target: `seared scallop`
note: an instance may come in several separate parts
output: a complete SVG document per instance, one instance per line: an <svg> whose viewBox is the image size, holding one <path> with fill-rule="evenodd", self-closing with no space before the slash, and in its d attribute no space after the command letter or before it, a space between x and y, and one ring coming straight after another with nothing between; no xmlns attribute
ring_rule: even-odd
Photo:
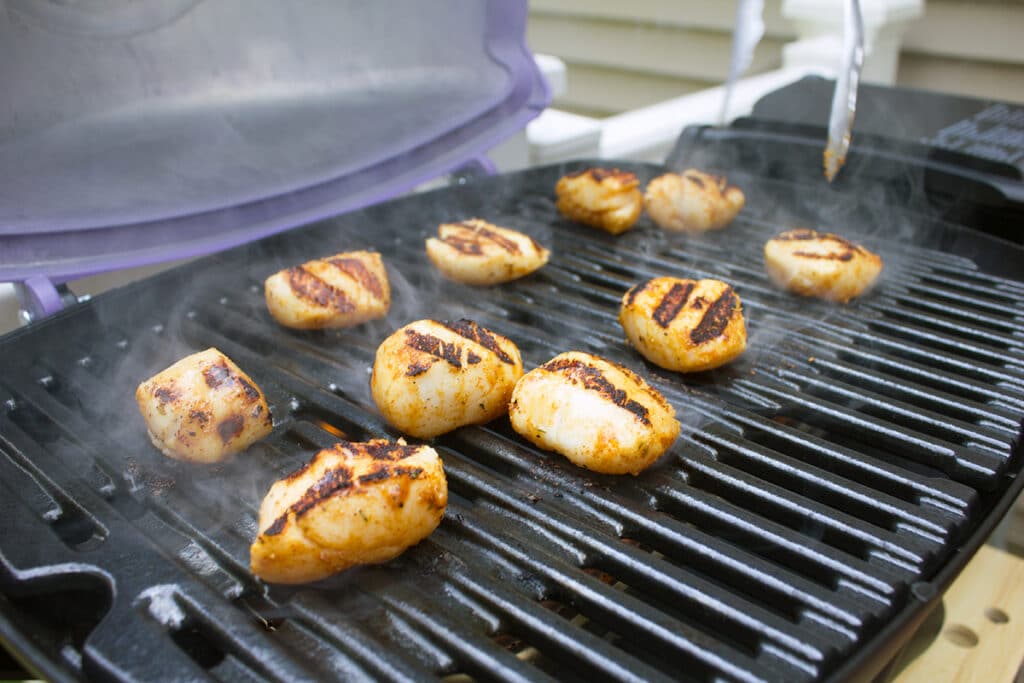
<svg viewBox="0 0 1024 683"><path fill-rule="evenodd" d="M563 176L556 185L557 207L561 213L570 219L614 234L619 234L633 227L642 212L643 206L643 196L639 188L639 182L635 174L617 169L594 168Z"/></svg>
<svg viewBox="0 0 1024 683"><path fill-rule="evenodd" d="M468 320L449 322L421 320L402 327L385 340L377 350L371 378L371 392L377 406L388 422L406 434L421 438L431 438L465 425L484 423L503 415L507 410L512 389L523 372L520 352L512 341Z"/></svg>
<svg viewBox="0 0 1024 683"><path fill-rule="evenodd" d="M401 441L374 440L363 443L342 442L318 452L306 466L274 484L260 506L257 538L250 548L251 569L256 576L273 583L297 584L318 580L356 565L387 562L428 536L441 522L447 503L447 483L438 453L429 446L410 446Z"/></svg>
<svg viewBox="0 0 1024 683"><path fill-rule="evenodd" d="M740 299L728 284L714 279L693 280L670 277L659 277L633 287L623 297L620 309L619 320L631 345L650 361L666 369L681 372L696 372L719 367L740 355L746 347L746 334Z"/></svg>
<svg viewBox="0 0 1024 683"><path fill-rule="evenodd" d="M644 197L646 211L655 223L666 230L692 232L702 232L724 228L733 221L745 205L745 196L738 187L728 185L724 177L710 175L693 169L689 169L680 174L668 173L649 181Z"/></svg>
<svg viewBox="0 0 1024 683"><path fill-rule="evenodd" d="M211 348L182 359L140 384L136 391L136 398L153 444L170 458L201 463L214 463L245 449L271 432L272 420L266 399L254 382L233 362L216 348Z"/></svg>
<svg viewBox="0 0 1024 683"><path fill-rule="evenodd" d="M882 259L876 254L837 235L806 229L798 229L784 232L766 243L764 251L766 269L770 279L778 286L798 294L844 303L862 294L874 284L883 267Z"/></svg>
<svg viewBox="0 0 1024 683"><path fill-rule="evenodd" d="M439 226L439 237L426 239L426 252L431 262L447 277L456 281L472 285L491 285L503 283L528 275L547 263L550 252L528 236L518 231L500 227L479 219L471 219L457 223L446 223Z"/></svg>
<svg viewBox="0 0 1024 683"><path fill-rule="evenodd" d="M628 368L587 353L573 351L561 354L523 376L515 387L509 409L511 423L515 431L538 447L560 453L576 465L605 474L638 474L659 458L676 441L680 428L674 410L661 394Z"/></svg>
<svg viewBox="0 0 1024 683"><path fill-rule="evenodd" d="M299 329L345 328L387 315L390 305L390 286L384 265L379 253L367 251L353 251L307 262L301 265L280 271L266 279L264 287L266 303L271 314L282 326Z"/></svg>

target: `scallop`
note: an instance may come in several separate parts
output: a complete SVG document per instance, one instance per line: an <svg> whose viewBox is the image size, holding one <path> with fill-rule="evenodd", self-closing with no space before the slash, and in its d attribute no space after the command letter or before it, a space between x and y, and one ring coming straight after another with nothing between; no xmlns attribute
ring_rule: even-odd
<svg viewBox="0 0 1024 683"><path fill-rule="evenodd" d="M210 348L184 358L140 384L136 391L136 398L153 444L168 457L191 462L206 463L217 462L245 449L272 432L272 419L265 396L248 375L216 348Z"/></svg>
<svg viewBox="0 0 1024 683"><path fill-rule="evenodd" d="M778 286L798 294L844 303L861 295L873 286L882 270L883 263L881 258L863 247L835 234L821 233L808 229L798 229L784 232L767 242L764 249L765 265L769 278Z"/></svg>
<svg viewBox="0 0 1024 683"><path fill-rule="evenodd" d="M480 286L500 284L528 275L547 263L551 252L527 235L517 231L497 226L479 219L471 219L457 223L448 223L440 225L438 238L432 237L426 240L426 252L431 262L449 279L467 284Z"/></svg>
<svg viewBox="0 0 1024 683"><path fill-rule="evenodd" d="M462 426L488 422L506 413L512 389L523 372L520 352L512 341L469 320L450 322L420 320L403 327L384 340L377 350L371 378L371 392L376 405L388 422L405 434L426 439L448 432Z"/></svg>
<svg viewBox="0 0 1024 683"><path fill-rule="evenodd" d="M374 440L362 443L342 442L318 452L307 465L273 485L260 506L257 537L250 549L251 572L270 583L297 584L318 580L352 567L389 561L430 535L441 521L447 505L447 484L440 457L432 447L407 445L404 441Z"/></svg>
<svg viewBox="0 0 1024 683"><path fill-rule="evenodd" d="M668 173L649 181L644 197L646 211L653 221L662 228L670 231L701 232L722 229L731 223L745 205L745 195L738 187L728 185L725 177L715 176L689 168L681 174Z"/></svg>
<svg viewBox="0 0 1024 683"><path fill-rule="evenodd" d="M681 430L673 408L659 392L626 367L584 352L571 351L559 355L523 376L513 391L509 414L513 429L536 446L562 454L576 465L605 474L638 474L652 464L670 448Z"/></svg>
<svg viewBox="0 0 1024 683"><path fill-rule="evenodd" d="M746 329L740 299L731 286L718 280L709 279L695 280L670 277L658 277L633 287L622 298L619 319L629 343L650 361L666 369L684 373L708 370L724 365L742 354L746 346Z"/></svg>
<svg viewBox="0 0 1024 683"><path fill-rule="evenodd" d="M303 329L346 328L385 316L390 308L390 285L380 253L368 251L352 251L306 262L301 265L277 272L266 279L264 286L266 303L269 311L276 321L287 328Z"/></svg>
<svg viewBox="0 0 1024 683"><path fill-rule="evenodd" d="M561 177L556 186L557 207L561 213L570 219L618 235L633 227L643 210L643 196L639 188L639 182L635 174L617 169L594 168Z"/></svg>

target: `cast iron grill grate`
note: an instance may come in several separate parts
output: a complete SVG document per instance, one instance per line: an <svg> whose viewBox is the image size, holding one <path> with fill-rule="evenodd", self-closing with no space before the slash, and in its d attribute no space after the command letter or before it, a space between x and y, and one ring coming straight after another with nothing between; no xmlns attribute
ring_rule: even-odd
<svg viewBox="0 0 1024 683"><path fill-rule="evenodd" d="M798 299L773 289L762 271L760 246L801 212L779 199L795 186L733 171L731 178L747 190L750 208L726 231L700 238L667 235L646 224L616 239L560 220L551 189L564 168L547 168L403 199L212 257L109 295L4 340L0 401L0 510L6 526L0 541L0 612L6 637L43 673L57 679L149 680L167 676L215 679L471 679L804 680L832 675L917 600L915 589L937 575L1013 485L1024 402L1024 283L983 273L967 258L889 240L881 230L864 239L888 261L884 281L874 294L845 307ZM517 341L528 369L567 349L585 349L627 364L654 382L678 409L685 431L670 455L639 477L602 478L535 449L514 435L505 419L438 438L452 494L445 521L435 534L394 562L300 588L268 587L253 580L246 567L259 504L269 485L335 439L398 436L378 417L368 393L368 370L377 344L394 328L418 317L471 318ZM226 465L201 468L168 461L150 446L133 400L135 384L183 355L213 345L235 360L265 390L275 417L274 435ZM686 379L648 365L624 345L616 319L619 297L632 283L661 274L723 278L743 299L751 344L744 359L727 368ZM370 244L382 252L393 279L395 304L387 320L339 333L295 333L275 326L263 308L261 281L269 273L309 258ZM531 278L499 288L474 290L441 281L423 256L422 239L442 221L474 216L528 231L553 249L552 263ZM838 194L855 236L864 206ZM72 600L76 628L61 626ZM646 179L657 168L635 168Z"/></svg>

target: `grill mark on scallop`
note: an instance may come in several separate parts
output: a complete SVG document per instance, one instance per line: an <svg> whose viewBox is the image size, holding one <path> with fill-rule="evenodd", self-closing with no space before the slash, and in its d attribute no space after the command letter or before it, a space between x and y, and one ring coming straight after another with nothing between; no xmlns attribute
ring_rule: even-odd
<svg viewBox="0 0 1024 683"><path fill-rule="evenodd" d="M161 404L164 404L177 401L180 397L180 393L171 387L156 387L153 391L154 397L158 399Z"/></svg>
<svg viewBox="0 0 1024 683"><path fill-rule="evenodd" d="M607 378L601 370L576 359L556 359L541 366L541 368L550 372L558 373L567 378L580 384L586 389L594 391L617 406L626 410L631 413L642 423L649 426L650 422L647 408L638 402L629 398L627 392L614 386Z"/></svg>
<svg viewBox="0 0 1024 683"><path fill-rule="evenodd" d="M350 492L354 486L352 470L343 464L326 470L320 479L307 489L299 499L262 532L264 536L271 536L280 534L286 526L289 514L293 514L297 520L321 502L342 492ZM355 443L345 442L334 445L333 450L347 457L357 456L361 453L367 455L376 460L395 461L404 459L412 455L417 451L417 447L386 442L378 443ZM397 477L406 477L415 480L424 472L423 468L381 463L370 473L359 476L356 481L360 484L374 483ZM311 462L286 477L287 481L293 481L303 475L319 459L315 457Z"/></svg>
<svg viewBox="0 0 1024 683"><path fill-rule="evenodd" d="M419 333L414 330L405 330L407 346L445 361L454 368L462 368L461 355L462 348L454 342L446 342L432 335Z"/></svg>
<svg viewBox="0 0 1024 683"><path fill-rule="evenodd" d="M287 270L288 282L294 294L299 298L316 304L322 307L329 307L344 313L351 312L355 308L353 304L342 291L334 287L302 266L298 266Z"/></svg>
<svg viewBox="0 0 1024 683"><path fill-rule="evenodd" d="M809 229L798 229L784 232L772 239L782 241L805 241L818 240L834 242L842 248L850 252L859 253L863 251L862 247L838 235L830 233L822 233ZM794 252L798 255L806 255L806 253Z"/></svg>
<svg viewBox="0 0 1024 683"><path fill-rule="evenodd" d="M302 516L318 504L339 492L352 487L352 471L347 467L342 465L327 470L320 479L307 489L299 499L294 503L262 533L266 536L273 536L281 533L287 523L289 514L294 514L296 519ZM289 481L296 478L310 466L308 466L288 476Z"/></svg>
<svg viewBox="0 0 1024 683"><path fill-rule="evenodd" d="M484 225L471 221L463 221L456 225L471 231L471 235L459 236L459 238L466 242L473 242L478 245L476 253L482 253L482 241L488 240L504 250L512 254L521 254L520 246L514 241L490 229Z"/></svg>
<svg viewBox="0 0 1024 683"><path fill-rule="evenodd" d="M586 169L576 172L567 174L566 177L573 178L588 175L597 182L602 182L606 179L617 179L624 183L630 183L636 181L635 174L617 169L592 168L594 169Z"/></svg>
<svg viewBox="0 0 1024 683"><path fill-rule="evenodd" d="M685 284L675 283L660 301L652 316L656 323L663 328L667 328L686 304L695 286L692 281Z"/></svg>
<svg viewBox="0 0 1024 683"><path fill-rule="evenodd" d="M360 284L378 300L383 299L383 291L381 283L377 276L367 268L366 264L361 259L353 257L343 257L339 258L331 258L326 261L349 277Z"/></svg>
<svg viewBox="0 0 1024 683"><path fill-rule="evenodd" d="M364 454L375 460L397 461L410 457L418 451L419 447L384 441L372 441L364 443L347 443L347 447L355 455ZM334 446L336 450L343 451L345 446L341 444Z"/></svg>
<svg viewBox="0 0 1024 683"><path fill-rule="evenodd" d="M470 237L466 237L459 235L451 234L441 238L441 241L450 246L460 253L470 255L482 255L482 248L479 241Z"/></svg>
<svg viewBox="0 0 1024 683"><path fill-rule="evenodd" d="M218 389L233 386L240 387L248 404L259 400L261 394L252 384L233 372L222 359L203 370L204 382L212 389Z"/></svg>
<svg viewBox="0 0 1024 683"><path fill-rule="evenodd" d="M720 297L710 304L700 322L690 333L690 339L695 344L702 344L718 337L726 328L729 324L737 304L737 299L732 288L728 286Z"/></svg>
<svg viewBox="0 0 1024 683"><path fill-rule="evenodd" d="M644 291L650 283L650 279L646 282L636 285L635 285L627 291L626 305L632 305L639 294Z"/></svg>
<svg viewBox="0 0 1024 683"><path fill-rule="evenodd" d="M703 179L698 176L694 175L686 175L685 178L699 187L699 188L704 189L705 185Z"/></svg>
<svg viewBox="0 0 1024 683"><path fill-rule="evenodd" d="M847 250L840 253L818 253L802 251L797 251L793 252L793 256L798 256L804 258L820 260L833 260L845 262L852 260L854 256L852 251Z"/></svg>
<svg viewBox="0 0 1024 683"><path fill-rule="evenodd" d="M452 322L446 321L435 321L453 332L482 346L492 352L504 363L514 365L515 362L511 356L502 349L490 332L473 321L465 319Z"/></svg>
<svg viewBox="0 0 1024 683"><path fill-rule="evenodd" d="M217 428L218 434L225 445L234 438L242 433L244 426L244 418L240 415L235 414L230 416L219 423Z"/></svg>

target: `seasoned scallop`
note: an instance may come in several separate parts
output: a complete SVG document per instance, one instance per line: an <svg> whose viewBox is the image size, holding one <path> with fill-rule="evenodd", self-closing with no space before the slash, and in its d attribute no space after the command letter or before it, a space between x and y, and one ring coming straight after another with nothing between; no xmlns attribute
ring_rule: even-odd
<svg viewBox="0 0 1024 683"><path fill-rule="evenodd" d="M503 283L528 275L547 263L550 252L528 236L518 231L500 227L479 219L471 219L457 223L440 224L438 237L426 239L426 252L431 262L447 277L456 281L472 285L491 285Z"/></svg>
<svg viewBox="0 0 1024 683"><path fill-rule="evenodd" d="M639 182L635 174L617 169L594 168L563 176L556 185L557 207L561 213L570 219L615 234L619 234L633 227L643 210L643 196L639 188Z"/></svg>
<svg viewBox="0 0 1024 683"><path fill-rule="evenodd" d="M837 235L806 229L798 229L784 232L766 243L764 251L766 269L770 278L777 286L799 294L844 303L862 294L874 284L883 267L882 259L876 254Z"/></svg>
<svg viewBox="0 0 1024 683"><path fill-rule="evenodd" d="M184 358L140 384L135 393L152 443L166 455L175 459L204 463L216 462L245 449L271 432L272 420L266 399L254 382L233 362L214 347Z"/></svg>
<svg viewBox="0 0 1024 683"><path fill-rule="evenodd" d="M644 197L644 202L647 213L655 223L666 230L692 232L702 232L724 228L733 221L745 205L745 196L738 187L728 185L725 178L708 174L690 168L681 174L668 173L649 181Z"/></svg>
<svg viewBox="0 0 1024 683"><path fill-rule="evenodd" d="M374 440L363 443L342 442L318 452L306 466L274 484L260 506L257 537L250 549L251 569L256 576L273 583L296 584L318 580L356 565L387 562L428 536L441 522L447 503L447 483L438 453L430 446L410 446L401 441Z"/></svg>
<svg viewBox="0 0 1024 683"><path fill-rule="evenodd" d="M509 409L511 423L515 431L538 447L560 453L576 465L605 474L638 474L659 458L676 441L680 428L674 410L661 394L629 369L588 353L574 351L561 354L523 376L515 387Z"/></svg>
<svg viewBox="0 0 1024 683"><path fill-rule="evenodd" d="M659 277L633 287L623 297L620 309L619 320L631 345L652 362L664 368L680 372L696 372L716 368L738 357L746 348L746 334L740 299L728 284L713 279L693 280L670 277Z"/></svg>
<svg viewBox="0 0 1024 683"><path fill-rule="evenodd" d="M371 378L371 392L377 406L388 422L406 434L421 438L431 438L465 425L485 423L507 412L510 393L523 371L519 350L512 341L468 320L449 322L421 320L401 328L385 340L377 350Z"/></svg>
<svg viewBox="0 0 1024 683"><path fill-rule="evenodd" d="M277 272L266 279L264 287L266 303L271 314L282 326L299 329L345 328L383 317L390 308L390 286L385 268L379 253L367 251L352 251L338 254Z"/></svg>

